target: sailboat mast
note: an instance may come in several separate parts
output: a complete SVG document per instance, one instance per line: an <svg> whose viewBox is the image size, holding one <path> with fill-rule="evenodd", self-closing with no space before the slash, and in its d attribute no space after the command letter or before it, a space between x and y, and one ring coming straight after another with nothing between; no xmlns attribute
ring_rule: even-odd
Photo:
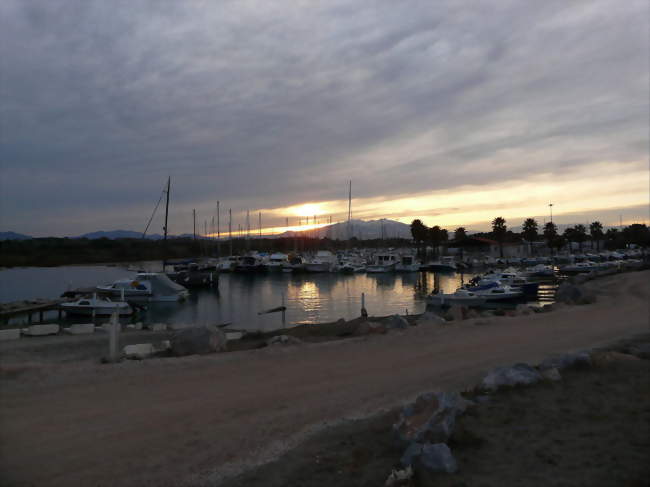
<svg viewBox="0 0 650 487"><path fill-rule="evenodd" d="M220 203L221 202L217 201L217 256L220 257Z"/></svg>
<svg viewBox="0 0 650 487"><path fill-rule="evenodd" d="M229 254L231 256L233 255L233 251L232 232L232 211L233 210L229 209L229 221L228 225L229 237L229 243L230 247Z"/></svg>
<svg viewBox="0 0 650 487"><path fill-rule="evenodd" d="M166 265L167 245L168 225L168 216L170 193L170 184L171 178L169 175L168 180L166 194L166 198L165 221L164 227L163 250L163 273Z"/></svg>
<svg viewBox="0 0 650 487"><path fill-rule="evenodd" d="M348 216L348 240L352 238L351 231L351 190L352 182L350 179L349 184L349 195Z"/></svg>

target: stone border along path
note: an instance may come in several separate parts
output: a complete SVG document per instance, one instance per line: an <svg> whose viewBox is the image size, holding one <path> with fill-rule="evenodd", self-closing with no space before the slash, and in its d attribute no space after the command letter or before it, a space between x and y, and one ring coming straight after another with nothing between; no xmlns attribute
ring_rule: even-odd
<svg viewBox="0 0 650 487"><path fill-rule="evenodd" d="M490 371L473 391L476 395L473 400L466 399L458 392L425 393L419 396L414 403L403 407L398 422L393 425L393 431L396 441L406 446L400 461L403 469L393 469L385 483L386 487L404 485L419 471L430 473L455 473L459 468L447 443L453 432L456 419L469 409L489 400L489 395L504 389L534 385L542 381L562 381L561 371L572 368L592 367L595 355L603 354L628 355L650 360L650 341L628 348L625 354L618 352L604 352L601 348L558 355L549 357L536 366L520 363L509 366L498 367Z"/></svg>

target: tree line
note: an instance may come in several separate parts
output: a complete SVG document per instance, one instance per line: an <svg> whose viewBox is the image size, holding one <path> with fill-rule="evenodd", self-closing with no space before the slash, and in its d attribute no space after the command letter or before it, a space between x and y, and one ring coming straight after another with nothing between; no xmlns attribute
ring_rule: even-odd
<svg viewBox="0 0 650 487"><path fill-rule="evenodd" d="M646 247L650 245L650 229L644 224L632 224L622 229L610 228L606 230L601 222L595 221L588 225L578 224L567 228L560 234L557 225L552 222L546 222L541 229L535 218L528 218L523 221L521 232L517 233L508 229L506 220L502 217L495 217L491 223L491 232L474 233L473 237L479 237L490 238L498 243L501 257L503 257L503 244L508 243L529 243L534 253L534 243L543 241L553 251L559 251L571 243L577 243L581 252L583 247L583 243L590 240L595 244L597 252L601 250L601 243L603 249L614 250L632 244ZM433 256L437 257L438 249L449 242L449 231L437 225L429 228L419 219L414 219L411 224L411 234L421 256L426 257L426 247L431 246ZM461 244L469 238L465 227L459 227L454 230L453 237L453 244Z"/></svg>

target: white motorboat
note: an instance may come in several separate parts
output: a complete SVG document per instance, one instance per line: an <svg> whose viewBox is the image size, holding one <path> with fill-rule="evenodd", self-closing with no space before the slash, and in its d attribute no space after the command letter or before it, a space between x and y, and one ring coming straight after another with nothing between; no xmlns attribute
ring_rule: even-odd
<svg viewBox="0 0 650 487"><path fill-rule="evenodd" d="M137 278L125 278L117 280L113 284L96 286L96 290L100 293L118 297L142 297L151 296L153 292L151 284L148 280L142 280Z"/></svg>
<svg viewBox="0 0 650 487"><path fill-rule="evenodd" d="M133 314L133 308L126 302L116 302L112 301L108 298L102 299L95 295L91 298L82 298L73 302L60 303L60 307L68 314L75 315L112 315L116 309L120 315L125 316Z"/></svg>
<svg viewBox="0 0 650 487"><path fill-rule="evenodd" d="M381 273L392 272L396 269L397 259L394 254L377 254L374 259L374 263L370 264L366 266L366 273Z"/></svg>
<svg viewBox="0 0 650 487"><path fill-rule="evenodd" d="M486 303L486 298L466 289L460 288L453 293L447 294L442 293L434 294L430 294L426 299L427 304L438 306L449 306L453 305L468 306L480 306Z"/></svg>
<svg viewBox="0 0 650 487"><path fill-rule="evenodd" d="M291 255L286 262L282 264L282 271L286 273L295 272L300 272L304 270L305 266L304 262L302 257L297 255Z"/></svg>
<svg viewBox="0 0 650 487"><path fill-rule="evenodd" d="M148 294L124 294L131 300L139 302L141 301L150 302L172 302L185 299L189 294L188 290L183 286L172 281L165 273L148 272L139 273L131 280L138 283L138 287L141 285L150 290ZM116 291L109 286L109 294L113 295L117 294L121 295L121 290ZM97 290L101 291L107 287L98 285Z"/></svg>
<svg viewBox="0 0 650 487"><path fill-rule="evenodd" d="M235 272L241 272L245 273L252 272L258 272L262 271L266 269L263 260L259 255L255 254L252 254L241 257L234 269Z"/></svg>
<svg viewBox="0 0 650 487"><path fill-rule="evenodd" d="M504 285L497 282L493 282L492 285L480 286L470 290L478 296L485 298L487 302L494 301L501 301L518 299L524 296L524 292L519 288L514 288L508 285Z"/></svg>
<svg viewBox="0 0 650 487"><path fill-rule="evenodd" d="M289 264L289 259L287 254L281 253L280 252L271 254L266 262L266 267L268 271L275 272L281 272L284 268L285 264Z"/></svg>
<svg viewBox="0 0 650 487"><path fill-rule="evenodd" d="M304 267L307 272L331 272L335 267L338 263L336 256L332 252L328 251L318 251L314 257L314 258L305 263Z"/></svg>
<svg viewBox="0 0 650 487"><path fill-rule="evenodd" d="M239 256L229 256L219 259L217 264L217 268L219 272L232 272L235 268L239 262L240 258Z"/></svg>

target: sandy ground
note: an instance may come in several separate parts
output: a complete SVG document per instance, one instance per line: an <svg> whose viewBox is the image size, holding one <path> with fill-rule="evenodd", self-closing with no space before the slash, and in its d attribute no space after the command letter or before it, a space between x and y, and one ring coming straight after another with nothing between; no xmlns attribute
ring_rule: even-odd
<svg viewBox="0 0 650 487"><path fill-rule="evenodd" d="M476 326L472 320L445 327L415 327L406 331L324 343L206 356L101 365L89 361L43 365L35 355L33 362L3 363L0 402L0 471L5 485L127 486L134 485L211 485L246 466L275 458L310 433L344 418L365 417L380 410L394 407L423 391L464 389L476 383L489 368L517 361L537 362L552 353L595 346L649 330L650 271L614 276L588 283L599 291L598 303L529 316L493 318L490 325Z"/></svg>

